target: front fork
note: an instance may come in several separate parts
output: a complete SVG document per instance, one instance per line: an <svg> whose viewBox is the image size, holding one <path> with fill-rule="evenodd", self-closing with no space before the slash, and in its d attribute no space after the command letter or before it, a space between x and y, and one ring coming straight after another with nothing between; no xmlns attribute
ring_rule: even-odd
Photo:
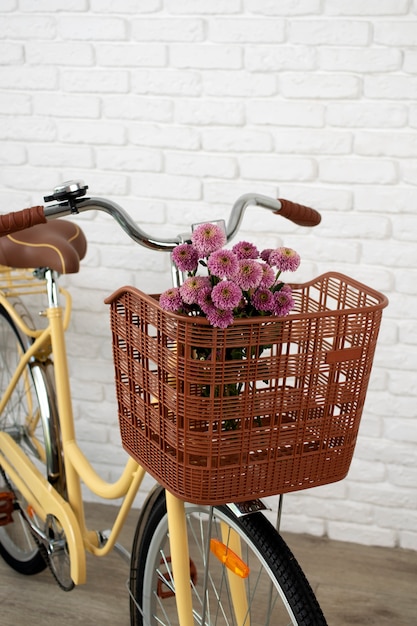
<svg viewBox="0 0 417 626"><path fill-rule="evenodd" d="M173 576L175 583L175 592L179 624L182 626L193 626L194 622L192 608L192 598L189 572L190 570L190 563L185 512L184 502L174 496L166 490L166 501L169 533L171 538L170 543L171 559Z"/></svg>
<svg viewBox="0 0 417 626"><path fill-rule="evenodd" d="M169 528L172 571L175 584L175 592L179 624L183 626L194 626L192 603L192 597L189 572L190 572L190 562L184 502L166 491L166 502ZM249 612L248 607L245 579L228 569L228 579L237 626L250 626ZM221 523L222 540L226 550L230 550L239 559L242 555L241 544L239 535L225 524ZM261 511L267 508L260 499L226 505L238 517ZM207 548L205 558L206 568L209 568L210 548L210 536L207 542ZM282 501L281 497L278 515L280 517ZM203 615L201 623L205 624L205 616ZM203 597L203 608L205 603Z"/></svg>

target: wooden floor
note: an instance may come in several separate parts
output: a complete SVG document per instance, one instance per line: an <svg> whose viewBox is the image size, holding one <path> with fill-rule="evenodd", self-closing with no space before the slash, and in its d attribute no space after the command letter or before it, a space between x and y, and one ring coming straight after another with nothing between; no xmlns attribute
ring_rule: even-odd
<svg viewBox="0 0 417 626"><path fill-rule="evenodd" d="M398 549L373 548L301 535L285 534L286 539L302 566L317 595L330 626L368 625L383 626L417 626L417 553ZM34 577L26 578L14 572L0 558L0 626L16 626L33 623L43 626L129 626L129 605L126 584L128 576L128 565L118 554L113 553L102 560L88 556L88 579L86 584L66 593L59 589L48 570ZM113 518L113 507L99 505L87 505L88 517L92 527L103 528L109 527ZM133 511L123 532L122 542L129 551L137 514Z"/></svg>

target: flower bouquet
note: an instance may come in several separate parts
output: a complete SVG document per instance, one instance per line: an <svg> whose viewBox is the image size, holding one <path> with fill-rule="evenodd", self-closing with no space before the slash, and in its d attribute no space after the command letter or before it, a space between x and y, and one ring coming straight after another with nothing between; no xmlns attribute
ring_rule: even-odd
<svg viewBox="0 0 417 626"><path fill-rule="evenodd" d="M269 315L286 316L294 305L291 293L291 288L280 280L280 276L283 271L294 271L299 267L300 256L290 248L265 249L260 253L254 244L244 241L237 243L231 250L223 248L226 241L224 230L217 224L205 223L197 226L193 233L191 243L180 244L172 253L172 260L180 271L189 274L182 286L168 289L160 297L160 304L166 311L206 316L212 327L225 328L232 324L235 318ZM196 274L201 267L207 268L207 275L203 276Z"/></svg>
<svg viewBox="0 0 417 626"><path fill-rule="evenodd" d="M172 261L180 271L187 276L181 287L172 287L160 295L159 302L163 309L175 313L206 317L211 326L222 329L229 327L237 319L259 316L285 316L293 309L294 303L290 286L279 280L283 271L296 271L300 262L300 257L293 249L286 247L274 249L266 249L261 252L250 242L242 241L234 245L232 249L225 249L226 238L224 230L219 224L211 223L198 224L193 233L191 242L178 245L172 253ZM220 385L204 384L200 386L201 395L208 398L213 392L216 397L239 396L245 387L236 369L236 380ZM225 349L224 356L225 360L257 359L269 345L257 345L256 348L243 344ZM204 347L193 347L196 360L204 361L213 359L213 351L218 352L216 346ZM240 419L224 419L221 426L225 430L236 430L240 425ZM206 275L199 275L198 270L203 268ZM256 422L261 425L261 418L257 415Z"/></svg>

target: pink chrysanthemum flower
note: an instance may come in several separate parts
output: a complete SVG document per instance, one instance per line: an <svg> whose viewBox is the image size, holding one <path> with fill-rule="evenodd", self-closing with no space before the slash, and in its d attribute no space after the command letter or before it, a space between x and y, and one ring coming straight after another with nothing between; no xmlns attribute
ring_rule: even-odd
<svg viewBox="0 0 417 626"><path fill-rule="evenodd" d="M263 250L262 251L260 254L260 258L264 261L268 263L270 254L273 250L272 248L268 248Z"/></svg>
<svg viewBox="0 0 417 626"><path fill-rule="evenodd" d="M236 255L238 259L257 259L259 256L259 252L257 248L254 244L245 241L241 241L233 246L232 250Z"/></svg>
<svg viewBox="0 0 417 626"><path fill-rule="evenodd" d="M255 291L251 298L251 302L254 307L259 311L266 312L272 312L275 307L275 300L274 295L269 289L265 288L260 288Z"/></svg>
<svg viewBox="0 0 417 626"><path fill-rule="evenodd" d="M161 307L166 310L172 312L176 312L180 311L183 305L183 301L181 297L179 288L173 287L168 289L160 295L159 302Z"/></svg>
<svg viewBox="0 0 417 626"><path fill-rule="evenodd" d="M197 249L200 256L207 256L213 252L220 249L226 242L226 235L223 229L218 225L210 223L206 223L197 225L192 235L192 243Z"/></svg>
<svg viewBox="0 0 417 626"><path fill-rule="evenodd" d="M262 278L259 285L260 287L267 288L271 287L274 284L275 280L275 273L271 266L269 264L265 263L260 263L262 269L263 275L262 273Z"/></svg>
<svg viewBox="0 0 417 626"><path fill-rule="evenodd" d="M182 286L179 288L181 296L184 302L188 304L192 304L197 303L199 293L204 287L209 286L209 278L202 276L193 276L186 279Z"/></svg>
<svg viewBox="0 0 417 626"><path fill-rule="evenodd" d="M225 280L218 283L212 290L211 297L214 304L217 308L231 310L238 306L242 297L242 290L232 281Z"/></svg>
<svg viewBox="0 0 417 626"><path fill-rule="evenodd" d="M224 329L232 324L234 319L233 314L231 310L224 310L216 308L212 308L214 309L207 314L207 318L209 322L212 326Z"/></svg>
<svg viewBox="0 0 417 626"><path fill-rule="evenodd" d="M286 289L282 289L274 293L275 305L273 311L277 316L286 316L294 307L294 301L290 290Z"/></svg>
<svg viewBox="0 0 417 626"><path fill-rule="evenodd" d="M203 313L207 315L215 306L213 303L211 296L212 289L211 286L204 286L199 290L197 298L197 303L200 307Z"/></svg>
<svg viewBox="0 0 417 626"><path fill-rule="evenodd" d="M173 261L180 271L187 272L191 272L197 269L199 259L197 250L195 248L192 244L184 243L179 245L173 250L172 255L172 259Z"/></svg>
<svg viewBox="0 0 417 626"><path fill-rule="evenodd" d="M243 259L239 261L239 268L233 279L239 287L244 290L254 289L258 287L263 275L263 271L260 263L253 259Z"/></svg>
<svg viewBox="0 0 417 626"><path fill-rule="evenodd" d="M292 289L290 285L289 284L285 284L283 283L280 290L280 293L286 293L290 295L292 295Z"/></svg>
<svg viewBox="0 0 417 626"><path fill-rule="evenodd" d="M299 267L300 261L300 257L297 252L290 248L285 247L281 247L277 249L272 251L269 256L269 263L277 267L281 271L295 271Z"/></svg>
<svg viewBox="0 0 417 626"><path fill-rule="evenodd" d="M208 268L212 275L221 278L232 278L238 269L238 260L235 254L230 250L221 249L213 252L208 259L207 264Z"/></svg>

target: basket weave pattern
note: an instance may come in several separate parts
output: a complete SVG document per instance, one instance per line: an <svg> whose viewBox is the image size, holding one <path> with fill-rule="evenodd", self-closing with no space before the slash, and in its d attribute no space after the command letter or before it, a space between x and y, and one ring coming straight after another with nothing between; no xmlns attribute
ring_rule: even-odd
<svg viewBox="0 0 417 626"><path fill-rule="evenodd" d="M165 487L182 499L203 504L218 504L298 490L339 480L346 476L351 462L368 384L385 297L344 275L329 273L308 284L292 286L296 307L287 318L257 317L237 320L225 330L211 327L205 318L171 314L161 309L156 297L147 295L134 288L121 288L110 299L116 386L121 436L124 448ZM252 358L229 360L230 349L243 347ZM232 396L224 394L227 384L241 383L241 394ZM212 352L206 361L195 358L201 348Z"/></svg>

